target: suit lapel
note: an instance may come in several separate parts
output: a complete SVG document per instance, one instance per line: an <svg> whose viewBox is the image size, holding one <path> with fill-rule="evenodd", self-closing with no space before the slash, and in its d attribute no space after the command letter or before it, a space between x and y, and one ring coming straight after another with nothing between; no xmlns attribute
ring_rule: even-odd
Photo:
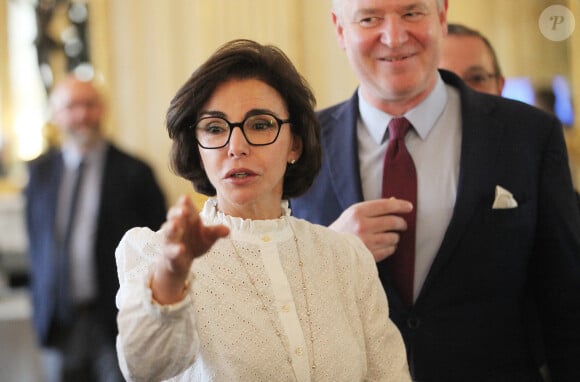
<svg viewBox="0 0 580 382"><path fill-rule="evenodd" d="M331 186L340 204L342 211L353 204L363 200L360 182L360 176L358 154L357 126L358 108L358 97L356 91L352 98L338 107L330 116L331 121L328 128L323 130L321 138L325 150L324 155L324 164L327 168L330 178Z"/></svg>
<svg viewBox="0 0 580 382"><path fill-rule="evenodd" d="M98 243L104 230L106 232L107 228L103 222L103 216L109 216L107 211L111 210L111 201L120 196L116 194L120 191L115 185L118 178L117 171L118 173L118 163L115 159L117 155L117 150L111 143L107 143L104 161L99 205L99 215L97 231L98 232L96 242Z"/></svg>
<svg viewBox="0 0 580 382"><path fill-rule="evenodd" d="M110 198L108 197L114 196L112 188L113 188L113 182L116 178L115 176L117 168L115 165L115 160L116 150L112 144L107 143L104 162L103 167L103 177L101 187L101 196L100 200L101 206Z"/></svg>
<svg viewBox="0 0 580 382"><path fill-rule="evenodd" d="M492 98L483 98L469 90L462 84L457 83L455 79L444 76L444 80L459 89L461 96L462 128L462 135L461 152L457 196L453 214L440 248L431 267L420 294L427 290L442 268L450 261L470 219L482 201L481 194L487 192L493 180L494 169L496 165L497 154L501 144L503 132L505 127L490 115L494 105ZM421 299L421 294L417 301Z"/></svg>
<svg viewBox="0 0 580 382"><path fill-rule="evenodd" d="M46 232L53 232L56 228L56 217L58 205L61 181L64 170L64 163L61 151L55 150L48 154L50 158L48 162L48 169L43 176L47 176L46 183L46 197L44 204L47 208L47 215L48 213L47 224L51 224L51 229ZM54 235L50 235L52 241L54 241ZM55 244L54 242L52 246L54 248Z"/></svg>

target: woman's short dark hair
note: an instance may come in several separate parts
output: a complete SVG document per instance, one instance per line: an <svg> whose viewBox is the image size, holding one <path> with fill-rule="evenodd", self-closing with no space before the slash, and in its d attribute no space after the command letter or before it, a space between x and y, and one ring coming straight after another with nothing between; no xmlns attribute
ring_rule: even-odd
<svg viewBox="0 0 580 382"><path fill-rule="evenodd" d="M270 45L262 45L251 40L239 39L228 42L222 46L192 74L185 84L179 89L170 104L166 117L166 123L169 135L173 142L171 153L171 166L174 172L192 182L197 192L210 196L215 195L216 191L204 170L195 138L195 132L192 127L199 118L203 107L220 84L233 79L257 79L269 85L278 92L286 104L291 122L291 132L302 139L303 144L301 156L294 164L288 165L285 173L282 199L286 199L299 196L309 188L318 172L321 164L320 127L315 112L316 100L307 82L298 72L287 56L277 47Z"/></svg>

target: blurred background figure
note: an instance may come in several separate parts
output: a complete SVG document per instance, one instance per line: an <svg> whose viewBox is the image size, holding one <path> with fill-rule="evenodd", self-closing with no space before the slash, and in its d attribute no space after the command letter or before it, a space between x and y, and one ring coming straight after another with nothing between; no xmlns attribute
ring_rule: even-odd
<svg viewBox="0 0 580 382"><path fill-rule="evenodd" d="M451 23L448 26L448 34L443 40L441 57L439 67L456 73L471 87L476 90L486 93L497 95L501 95L505 82L496 54L489 40L479 32L463 25Z"/></svg>
<svg viewBox="0 0 580 382"><path fill-rule="evenodd" d="M124 232L135 226L146 226L157 229L164 220L166 208L164 196L149 165L123 152L104 137L101 124L104 108L101 96L93 84L68 75L51 92L49 102L53 123L62 135L62 147L53 148L28 164L29 181L25 191L26 205L26 221L29 244L30 277L33 311L33 324L41 350L41 357L47 381L122 381L114 348L116 329L115 293L118 287L114 251Z"/></svg>
<svg viewBox="0 0 580 382"><path fill-rule="evenodd" d="M547 87L541 87L536 90L534 98L534 105L539 108L547 112L555 115L555 107L556 97L554 92L551 88Z"/></svg>
<svg viewBox="0 0 580 382"><path fill-rule="evenodd" d="M556 112L556 97L555 93L552 88L544 86L546 87L540 87L535 91L534 98L534 105L539 108L559 118ZM580 209L580 192L576 191L577 198L579 207ZM566 126L561 119L560 119L564 127L566 128Z"/></svg>

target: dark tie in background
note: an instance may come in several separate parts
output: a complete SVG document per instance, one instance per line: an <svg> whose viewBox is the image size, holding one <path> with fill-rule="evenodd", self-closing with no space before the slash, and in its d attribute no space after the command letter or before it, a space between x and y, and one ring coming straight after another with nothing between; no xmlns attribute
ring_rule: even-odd
<svg viewBox="0 0 580 382"><path fill-rule="evenodd" d="M64 234L63 233L59 254L58 291L57 310L57 314L60 322L67 322L71 317L72 301L70 287L70 248L72 233L74 229L75 219L83 177L85 169L85 164L83 159L79 164L74 176L70 193L69 203L67 207L67 211Z"/></svg>
<svg viewBox="0 0 580 382"><path fill-rule="evenodd" d="M405 145L404 138L411 126L407 118L393 118L389 124L389 143L384 161L382 197L387 198L393 197L406 200L412 203L414 208L411 213L402 215L406 222L408 227L406 231L400 233L400 238L396 252L384 261L388 274L402 298L403 302L408 306L413 305L413 289L415 254L415 237L417 194L417 177L414 163Z"/></svg>

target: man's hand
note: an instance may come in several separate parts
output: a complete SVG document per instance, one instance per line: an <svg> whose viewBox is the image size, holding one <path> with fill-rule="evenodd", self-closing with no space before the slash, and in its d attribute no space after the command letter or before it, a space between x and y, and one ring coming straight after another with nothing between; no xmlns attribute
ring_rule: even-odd
<svg viewBox="0 0 580 382"><path fill-rule="evenodd" d="M405 219L398 215L403 215L412 211L413 206L410 202L400 199L391 198L387 199L380 199L360 202L351 206L342 213L337 220L328 227L339 232L349 232L358 236L372 253L376 262L383 260L395 252L399 238L399 232L407 229L407 225Z"/></svg>

